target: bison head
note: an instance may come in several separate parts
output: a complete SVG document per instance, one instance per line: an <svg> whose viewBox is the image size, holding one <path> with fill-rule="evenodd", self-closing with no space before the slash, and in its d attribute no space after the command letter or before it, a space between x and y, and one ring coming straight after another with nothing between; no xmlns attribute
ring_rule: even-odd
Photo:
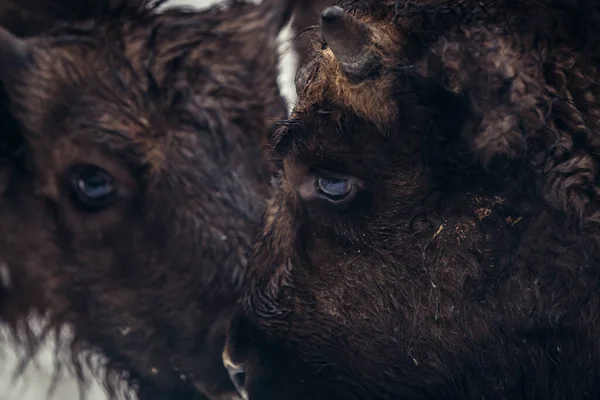
<svg viewBox="0 0 600 400"><path fill-rule="evenodd" d="M85 350L99 350L108 358L113 375L124 376L155 398L182 398L169 388L190 385L213 398L230 398L235 391L221 362L225 323L236 300L250 236L263 211L270 173L263 152L263 137L275 120L286 116L286 108L276 83L278 60L274 39L289 15L288 2L265 2L259 6L237 1L199 13L174 9L158 14L152 1L93 1L43 35L22 40L0 29L0 79L3 97L0 202L0 258L5 266L0 293L0 316L22 337L33 339L21 325L26 315L35 309L49 316L46 332L67 322L75 328L73 349L78 356ZM142 383L152 381L151 390Z"/></svg>
<svg viewBox="0 0 600 400"><path fill-rule="evenodd" d="M280 173L249 262L241 307L232 324L223 358L237 384L249 399L345 399L590 398L599 395L600 353L596 316L600 305L600 224L598 176L600 142L598 44L600 15L597 3L568 1L383 1L350 1L321 13L322 50L298 72L297 85L300 98L291 117L273 137L273 147Z"/></svg>

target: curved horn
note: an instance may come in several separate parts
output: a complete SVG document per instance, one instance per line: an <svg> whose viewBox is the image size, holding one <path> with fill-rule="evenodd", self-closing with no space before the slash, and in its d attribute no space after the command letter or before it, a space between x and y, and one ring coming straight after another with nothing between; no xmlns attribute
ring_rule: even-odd
<svg viewBox="0 0 600 400"><path fill-rule="evenodd" d="M348 13L342 8L338 6L332 6L327 8L322 12L320 20L320 29L323 38L341 65L342 69L349 78L356 81L361 81L377 73L381 65L380 60L373 46L372 35L369 27Z"/></svg>
<svg viewBox="0 0 600 400"><path fill-rule="evenodd" d="M0 27L0 80L5 90L10 91L19 79L20 74L31 66L32 62L30 50L25 41L12 34L5 29Z"/></svg>

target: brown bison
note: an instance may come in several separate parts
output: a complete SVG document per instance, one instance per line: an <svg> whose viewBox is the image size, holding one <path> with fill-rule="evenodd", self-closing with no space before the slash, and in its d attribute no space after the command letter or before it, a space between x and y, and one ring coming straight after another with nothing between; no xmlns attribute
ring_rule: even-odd
<svg viewBox="0 0 600 400"><path fill-rule="evenodd" d="M451 399L599 399L600 393L600 5L597 1L573 0L412 0L354 0L324 10L320 22L323 46L298 76L300 99L291 117L273 137L274 158L281 171L247 268L241 309L231 325L224 358L236 383L250 400Z"/></svg>
<svg viewBox="0 0 600 400"><path fill-rule="evenodd" d="M82 3L65 0L63 6L78 9L62 9L48 30L25 40L0 29L0 81L2 88L0 159L0 272L0 318L32 349L48 334L67 324L73 327L75 336L70 345L75 360L98 351L108 359L106 379L115 394L122 379L129 381L142 399L231 399L237 396L221 359L227 321L236 302L246 258L244 254L263 211L271 173L263 152L263 139L275 119L286 118L285 104L278 91L275 37L289 19L292 1L267 1L257 6L236 0L200 13L175 9L157 13L158 2L138 0L107 0ZM45 328L35 337L24 317L35 312L48 316ZM22 35L33 34L33 30L23 30Z"/></svg>

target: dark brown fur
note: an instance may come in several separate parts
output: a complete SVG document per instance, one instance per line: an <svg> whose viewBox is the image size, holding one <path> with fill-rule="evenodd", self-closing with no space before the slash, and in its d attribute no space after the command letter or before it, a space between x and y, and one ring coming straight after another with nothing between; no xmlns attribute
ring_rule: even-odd
<svg viewBox="0 0 600 400"><path fill-rule="evenodd" d="M538 1L354 0L342 5L371 27L383 68L375 79L351 83L327 45L312 60L299 83L300 99L291 118L273 138L274 157L282 170L249 263L241 311L231 326L225 359L245 371L245 384L251 399L334 399L596 399L600 397L600 191L599 187L600 147L600 6L594 1L542 0ZM335 211L326 200L306 200L302 194L317 166L362 179L367 185L345 212Z"/></svg>
<svg viewBox="0 0 600 400"><path fill-rule="evenodd" d="M0 4L0 25L20 37L35 36L50 29L59 21L74 21L87 18L93 15L97 10L97 6L106 2L98 2L94 4L87 1L67 0L3 0Z"/></svg>
<svg viewBox="0 0 600 400"><path fill-rule="evenodd" d="M202 393L213 399L234 398L234 389L220 360L225 325L235 303L245 262L245 250L264 207L270 173L262 151L263 139L275 119L285 117L285 105L278 93L275 36L290 14L285 2L267 2L261 7L232 1L225 10L215 8L202 12L167 11L157 15L150 1L79 2L69 15L66 0L58 16L47 10L40 18L54 17L52 28L43 34L24 30L32 63L4 82L3 135L0 210L3 231L0 237L0 258L10 272L10 285L0 285L0 317L31 350L49 333L69 323L76 333L71 345L74 360L98 351L108 358L106 381L115 389L122 377L137 388L141 399L178 399L202 397ZM115 180L119 199L111 206L96 213L85 212L72 197L71 168L79 164L93 164L109 172ZM34 310L47 316L46 331L33 336L24 317Z"/></svg>

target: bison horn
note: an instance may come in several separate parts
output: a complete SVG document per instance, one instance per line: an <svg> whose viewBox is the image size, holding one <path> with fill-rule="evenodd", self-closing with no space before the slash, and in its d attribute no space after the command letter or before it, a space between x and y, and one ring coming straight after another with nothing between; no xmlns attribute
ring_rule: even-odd
<svg viewBox="0 0 600 400"><path fill-rule="evenodd" d="M378 73L381 65L380 60L373 46L372 34L369 27L348 13L342 8L338 6L332 6L327 8L322 12L320 20L320 29L323 38L341 65L343 71L349 78L355 81L361 81Z"/></svg>
<svg viewBox="0 0 600 400"><path fill-rule="evenodd" d="M5 29L0 27L0 81L6 90L10 90L12 86L16 83L21 72L28 68L32 62L30 50L25 41L12 34Z"/></svg>

